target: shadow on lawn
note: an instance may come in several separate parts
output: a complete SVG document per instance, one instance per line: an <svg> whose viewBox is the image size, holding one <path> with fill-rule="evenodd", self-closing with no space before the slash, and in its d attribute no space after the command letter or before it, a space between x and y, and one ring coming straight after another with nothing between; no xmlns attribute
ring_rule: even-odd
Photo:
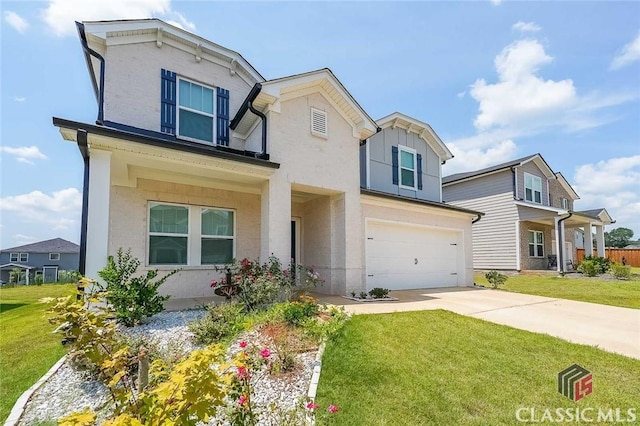
<svg viewBox="0 0 640 426"><path fill-rule="evenodd" d="M17 308L28 305L24 303L0 303L0 313L1 313Z"/></svg>

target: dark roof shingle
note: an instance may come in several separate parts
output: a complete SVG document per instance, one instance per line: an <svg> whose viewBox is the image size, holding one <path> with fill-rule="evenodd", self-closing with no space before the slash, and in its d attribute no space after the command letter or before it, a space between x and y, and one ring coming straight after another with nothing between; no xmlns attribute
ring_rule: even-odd
<svg viewBox="0 0 640 426"><path fill-rule="evenodd" d="M13 251L36 253L79 253L79 245L61 238L52 239L15 247L3 249L2 252Z"/></svg>

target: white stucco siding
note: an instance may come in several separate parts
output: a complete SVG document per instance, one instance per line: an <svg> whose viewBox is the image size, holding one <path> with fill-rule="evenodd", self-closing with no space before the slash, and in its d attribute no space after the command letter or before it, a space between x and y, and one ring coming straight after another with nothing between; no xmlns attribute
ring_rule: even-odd
<svg viewBox="0 0 640 426"><path fill-rule="evenodd" d="M161 82L161 69L166 69L176 73L180 76L214 87L221 87L230 91L230 115L231 119L251 89L251 85L246 82L237 74L232 76L228 68L209 61L204 58L197 63L194 55L165 44L159 49L154 42L134 44L108 46L106 53L105 98L104 111L106 120L154 131L160 131Z"/></svg>
<svg viewBox="0 0 640 426"><path fill-rule="evenodd" d="M371 198L363 195L361 228L363 242L367 237L367 222L387 221L405 225L419 225L421 229L439 231L451 231L457 233L458 243L458 286L466 286L473 285L473 273L474 269L473 260L471 223L472 218L467 215L453 212L443 209L437 209L404 203L397 203L393 208L390 203L384 201L380 203L390 205L379 205L371 202ZM365 262L366 253L363 248L362 255L363 262ZM366 281L366 271L363 271L363 281Z"/></svg>
<svg viewBox="0 0 640 426"><path fill-rule="evenodd" d="M166 266L147 266L148 227L147 222L149 201L158 201L200 206L207 206L233 209L235 213L236 234L235 247L236 257L254 259L260 256L260 196L236 192L143 179L139 179L137 188L111 186L110 209L109 255L114 255L119 248L131 248L132 255L142 262L139 272L154 268L165 272L174 268ZM183 271L169 279L160 289L161 294L170 294L174 297L196 297L213 295L209 285L212 279L220 277L211 266L181 266Z"/></svg>

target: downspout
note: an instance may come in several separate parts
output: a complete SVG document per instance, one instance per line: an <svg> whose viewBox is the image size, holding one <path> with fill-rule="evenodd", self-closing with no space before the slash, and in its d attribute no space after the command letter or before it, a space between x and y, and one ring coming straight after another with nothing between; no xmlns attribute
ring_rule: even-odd
<svg viewBox="0 0 640 426"><path fill-rule="evenodd" d="M474 224L480 221L482 216L481 214L478 214L476 219L472 220L471 224L473 225Z"/></svg>
<svg viewBox="0 0 640 426"><path fill-rule="evenodd" d="M515 166L511 166L510 169L512 173L512 186L513 196L514 200L518 200L517 196L516 183L517 185L516 176Z"/></svg>
<svg viewBox="0 0 640 426"><path fill-rule="evenodd" d="M103 125L104 117L104 95L105 61L102 55L90 48L89 48L86 36L84 24L76 21L76 26L79 34L82 46L84 51L87 64L92 75L93 75L93 67L90 59L90 55L96 58L100 61L100 68L99 87L96 87L95 78L92 78L92 83L98 99L98 116L96 122L99 125Z"/></svg>
<svg viewBox="0 0 640 426"><path fill-rule="evenodd" d="M562 230L561 223L573 216L573 211L569 211L567 216L562 218L558 220L557 224L558 228L558 259L560 267L560 275L564 275L566 271L565 270L566 266L564 262L564 252L565 248L564 233Z"/></svg>
<svg viewBox="0 0 640 426"><path fill-rule="evenodd" d="M86 270L87 235L88 217L89 180L90 165L87 138L87 131L82 129L77 129L77 141L78 147L83 159L84 165L83 190L81 225L79 264L79 273L84 277Z"/></svg>
<svg viewBox="0 0 640 426"><path fill-rule="evenodd" d="M257 97L262 89L262 85L259 83L255 83L251 90L237 112L234 118L230 121L229 127L231 130L235 130L248 110L262 119L262 152L257 156L260 158L269 160L269 156L267 153L267 116L255 108L252 103Z"/></svg>
<svg viewBox="0 0 640 426"><path fill-rule="evenodd" d="M251 112L261 118L262 122L262 148L261 157L265 156L267 152L267 118L265 114L258 110L253 107L252 100L248 101L248 107Z"/></svg>

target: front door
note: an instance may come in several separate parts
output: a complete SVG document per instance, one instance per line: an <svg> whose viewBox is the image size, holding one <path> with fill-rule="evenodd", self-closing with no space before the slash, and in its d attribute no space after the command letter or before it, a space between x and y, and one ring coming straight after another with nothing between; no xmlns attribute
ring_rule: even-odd
<svg viewBox="0 0 640 426"><path fill-rule="evenodd" d="M43 282L48 283L53 282L57 282L57 276L58 268L57 266L51 267L44 266L43 269Z"/></svg>
<svg viewBox="0 0 640 426"><path fill-rule="evenodd" d="M291 219L291 240L290 244L291 248L290 253L291 262L296 264L301 263L300 248L300 217L295 217Z"/></svg>

